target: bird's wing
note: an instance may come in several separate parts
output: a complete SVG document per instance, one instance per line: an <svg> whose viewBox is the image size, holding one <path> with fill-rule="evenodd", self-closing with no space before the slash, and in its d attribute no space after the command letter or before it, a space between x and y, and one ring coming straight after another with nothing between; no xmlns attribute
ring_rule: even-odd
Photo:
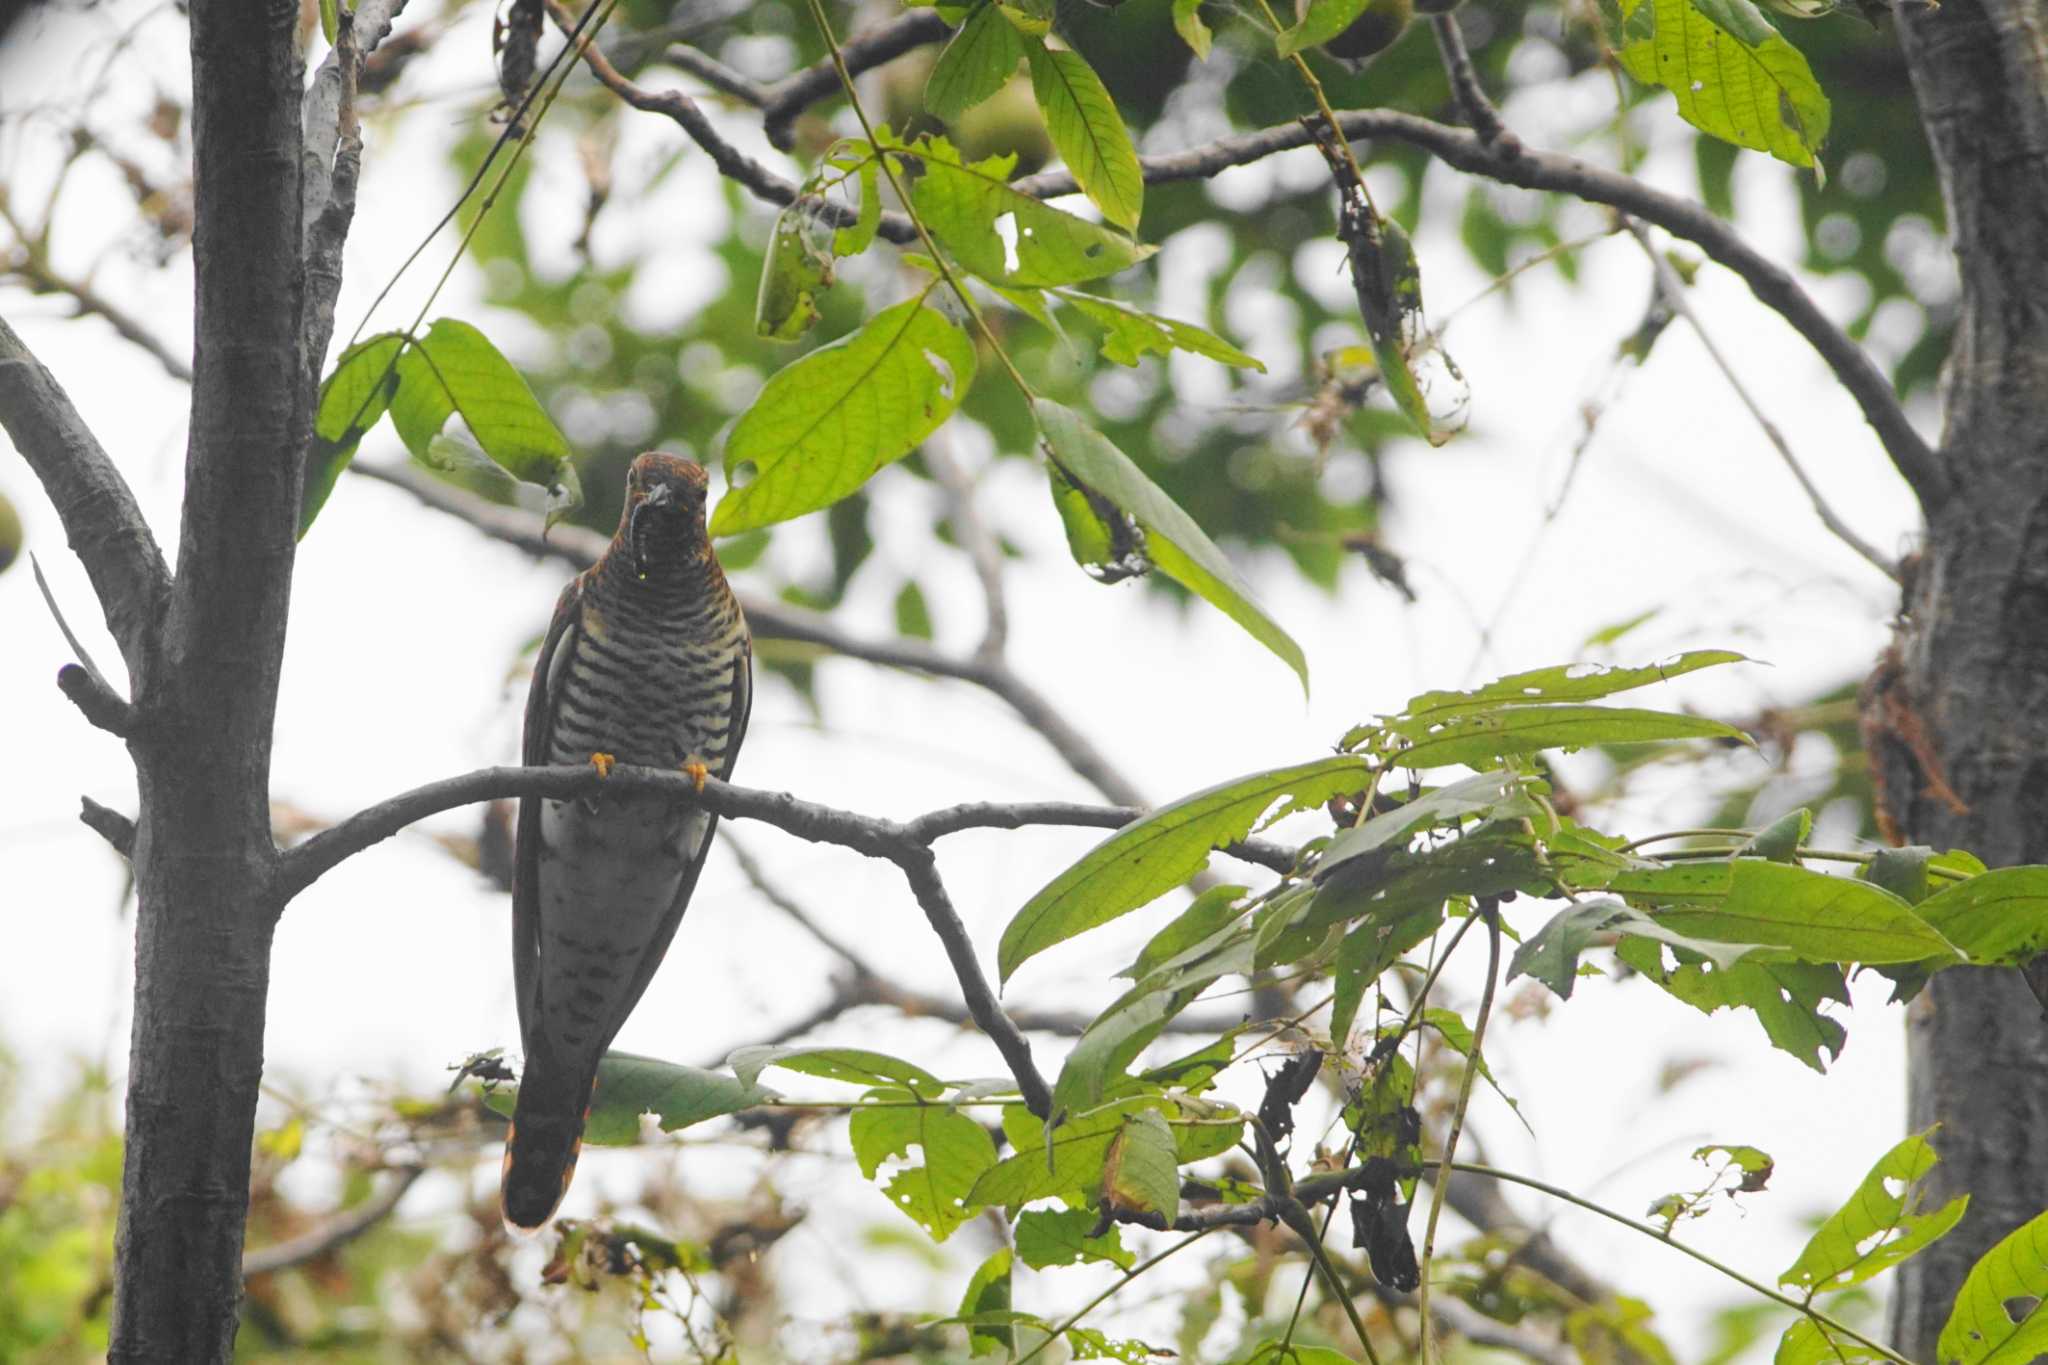
<svg viewBox="0 0 2048 1365"><path fill-rule="evenodd" d="M621 1028L660 966L677 931L708 855L717 823L716 815L707 815L694 849L690 851L676 893L646 952L637 965L632 983L620 1000L620 1006L608 1022L613 1035ZM735 655L731 705L728 712L729 738L721 761L714 775L724 781L730 774L750 718L752 697L751 640L743 628L740 648Z"/></svg>
<svg viewBox="0 0 2048 1365"><path fill-rule="evenodd" d="M513 952L516 1000L520 1018L523 1048L532 1055L540 1022L536 1007L540 940L538 859L542 848L541 815L544 797L532 796L521 798L516 834L513 904ZM524 720L522 762L529 767L547 764L557 697L568 672L556 664L572 654L580 628L583 579L579 576L564 587L536 659Z"/></svg>

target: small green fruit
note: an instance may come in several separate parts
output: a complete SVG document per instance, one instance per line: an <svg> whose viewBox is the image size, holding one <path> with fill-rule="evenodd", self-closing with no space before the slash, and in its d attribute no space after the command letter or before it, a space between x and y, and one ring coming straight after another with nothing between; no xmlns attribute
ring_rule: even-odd
<svg viewBox="0 0 2048 1365"><path fill-rule="evenodd" d="M1351 61L1359 61L1383 51L1400 37L1413 17L1416 0L1370 0L1369 4L1347 28L1322 45L1322 50L1332 56ZM1305 12L1309 0L1298 0L1298 13Z"/></svg>
<svg viewBox="0 0 2048 1365"><path fill-rule="evenodd" d="M24 529L16 509L4 494L0 494L0 572L4 572L19 556L24 540Z"/></svg>

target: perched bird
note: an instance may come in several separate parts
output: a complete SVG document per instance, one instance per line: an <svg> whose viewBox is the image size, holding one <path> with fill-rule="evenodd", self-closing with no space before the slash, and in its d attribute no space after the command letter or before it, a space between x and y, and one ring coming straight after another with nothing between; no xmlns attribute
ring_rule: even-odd
<svg viewBox="0 0 2048 1365"><path fill-rule="evenodd" d="M642 995L676 931L708 852L717 818L649 792L618 789L566 802L529 796L520 803L514 875L514 967L525 1064L504 1156L501 1193L504 1217L517 1228L537 1228L551 1218L573 1175L599 1060ZM628 469L623 517L604 555L563 590L539 655L525 715L523 761L530 766L589 762L607 777L614 763L680 769L697 780L728 776L746 729L751 703L751 637L706 535L706 473L694 460L645 452Z"/></svg>

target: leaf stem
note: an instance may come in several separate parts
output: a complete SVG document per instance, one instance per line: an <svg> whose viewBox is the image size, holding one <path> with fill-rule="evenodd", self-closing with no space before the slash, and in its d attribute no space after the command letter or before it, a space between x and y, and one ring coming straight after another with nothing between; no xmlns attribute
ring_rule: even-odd
<svg viewBox="0 0 2048 1365"><path fill-rule="evenodd" d="M1289 57L1307 87L1349 165L1367 205L1375 217L1379 216L1363 177L1363 172L1349 143L1338 129L1336 115L1319 80L1301 52L1293 52ZM1277 34L1285 31L1268 0L1257 0L1258 7Z"/></svg>
<svg viewBox="0 0 2048 1365"><path fill-rule="evenodd" d="M883 149L856 90L839 42L820 0L807 0L807 5L825 43L848 100L890 186L905 211L940 276L951 289L1028 404L1035 401L1037 396L992 330L982 312L941 251L897 175L893 160Z"/></svg>
<svg viewBox="0 0 2048 1365"><path fill-rule="evenodd" d="M1061 1337L1085 1316L1120 1291L1133 1280L1169 1257L1204 1237L1214 1229L1202 1229L1191 1234L1125 1271L1120 1279L1105 1289L1054 1328L1041 1342L1017 1361L1015 1365L1027 1365L1044 1352L1051 1343Z"/></svg>
<svg viewBox="0 0 2048 1365"><path fill-rule="evenodd" d="M1445 1161L1450 1170L1482 1176L1531 1188L1627 1227L1683 1253L1762 1296L1801 1314L1823 1329L1852 1339L1895 1365L1914 1365L1906 1357L1806 1303L1777 1291L1705 1253L1680 1242L1649 1224L1642 1223L1545 1181L1480 1164Z"/></svg>

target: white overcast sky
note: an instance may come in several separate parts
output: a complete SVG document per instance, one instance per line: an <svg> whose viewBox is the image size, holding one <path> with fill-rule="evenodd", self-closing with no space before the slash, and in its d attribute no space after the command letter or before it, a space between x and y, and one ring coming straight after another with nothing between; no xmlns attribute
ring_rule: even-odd
<svg viewBox="0 0 2048 1365"><path fill-rule="evenodd" d="M1460 317L1447 340L1475 390L1471 433L1438 452L1409 441L1391 452L1389 544L1407 557L1420 604L1408 607L1354 568L1333 600L1269 559L1249 566L1264 601L1307 650L1315 688L1306 705L1288 671L1213 610L1178 618L1137 587L1100 588L1070 566L1035 469L1007 460L984 483L982 511L1032 554L1011 573L1012 659L1156 799L1324 753L1338 733L1418 691L1573 658L1591 631L1654 608L1661 614L1609 657L1639 663L1677 649L1727 646L1766 661L1642 693L1641 705L1689 705L1735 720L1863 673L1884 641L1896 592L1830 536L1685 328L1674 327L1603 420L1560 514L1544 526L1587 402L1648 295L1646 262L1625 238L1589 251L1576 289L1542 269ZM1792 1261L1808 1217L1842 1200L1903 1124L1900 1011L1860 988L1847 1052L1825 1081L1767 1045L1749 1017L1704 1017L1644 985L1589 981L1545 1022L1497 1028L1488 1049L1535 1138L1482 1090L1473 1121L1497 1160L1637 1213L1655 1195L1698 1182L1688 1152L1703 1141L1752 1143L1778 1158L1772 1191L1685 1233L1767 1281ZM485 541L383 486L345 479L299 557L272 783L276 798L331 817L419 782L516 757L520 648L542 628L564 572ZM309 1100L359 1092L362 1082L438 1088L450 1062L514 1037L505 901L416 833L353 860L290 907L277 934L267 1052L270 1083ZM83 722L51 684L67 653L23 562L0 578L0 693L15 755L0 805L0 1038L24 1062L32 1095L48 1095L83 1063L125 1054L132 940L115 857L74 819L79 792L132 811L133 783L124 749ZM964 799L1089 798L1091 792L987 694L838 661L819 670L824 729L779 682L761 687L739 780L858 810L901 817ZM676 944L618 1046L695 1063L767 1035L821 999L832 962L715 855ZM1855 408L1796 336L1728 274L1707 268L1694 303L1837 509L1867 540L1895 553L1915 531L1911 502ZM148 357L55 301L1 289L0 310L57 375L133 483L167 551L174 554L187 393ZM344 335L454 190L440 155L485 79L483 13L473 9L439 55L403 85L425 105L400 123L374 125L340 315ZM816 915L900 977L945 990L944 959L895 873L849 853L729 825ZM644 322L733 287L698 249L727 226L711 167L695 152L651 197L615 201L595 240L600 260L659 252L631 306ZM19 205L38 203L61 124L23 114L72 90L81 52L146 11L123 4L38 19L0 55L0 169ZM64 201L56 261L127 304L175 348L189 346L189 261L147 271L111 171L88 164ZM887 631L898 569L917 568L948 646L971 647L980 609L970 570L930 536L929 488L894 470L875 482L879 546L840 614L849 626ZM812 1305L945 1301L902 1263L855 1255L840 1238L892 1213L849 1163L811 1162L791 1172L790 1201L816 1212L777 1255L832 1267ZM1682 1359L1699 1355L1698 1313L1735 1295L1689 1261L1516 1194L1517 1206L1555 1223L1573 1252L1652 1301ZM1046 831L949 840L941 864L986 960L1009 914L1092 836ZM1018 974L1010 995L1099 1008L1130 945L1164 921L1170 903L1048 953ZM9 449L0 470L58 598L103 667L118 667L84 577L25 464ZM1439 317L1485 284L1454 238L1462 185L1439 171L1427 181L1419 251ZM997 1059L977 1037L853 1016L820 1037L896 1047L952 1075L992 1074ZM1798 210L1782 167L1745 155L1737 174L1746 233L1781 259L1798 257ZM1595 82L1509 109L1533 142L1558 146L1612 95ZM1292 327L1283 301L1240 287L1225 313L1232 339L1265 356ZM1663 101L1639 127L1655 148L1647 178L1687 192L1690 162ZM179 91L183 26L165 7L136 31L149 72ZM1254 199L1267 176L1320 176L1312 150L1218 178L1219 201ZM1634 835L1696 816L1690 777L1621 817ZM633 120L619 156L622 182L674 145L668 124ZM1085 1298L1085 1271L1020 1287L1020 1306L1055 1307ZM1170 302L1209 267L1197 241L1162 254ZM117 131L148 92L121 85L94 105L94 125ZM1344 294L1333 247L1291 263L1311 287ZM571 263L572 222L533 218L541 258ZM704 1157L707 1179L744 1189L753 1166L731 1153ZM1808 279L1826 312L1850 317L1860 285ZM797 564L822 544L817 518L786 533L776 550ZM546 146L542 171L580 206L572 160ZM1664 1096L1657 1076L1675 1057L1712 1063ZM475 282L461 273L439 311L474 317ZM1879 346L1911 340L1911 317L1882 319ZM743 122L732 131L754 153L789 169ZM484 314L511 348L541 340ZM390 461L397 442L377 433L363 456ZM979 468L987 443L966 435L959 448ZM472 833L468 812L431 827ZM425 1192L406 1216L434 1217Z"/></svg>

